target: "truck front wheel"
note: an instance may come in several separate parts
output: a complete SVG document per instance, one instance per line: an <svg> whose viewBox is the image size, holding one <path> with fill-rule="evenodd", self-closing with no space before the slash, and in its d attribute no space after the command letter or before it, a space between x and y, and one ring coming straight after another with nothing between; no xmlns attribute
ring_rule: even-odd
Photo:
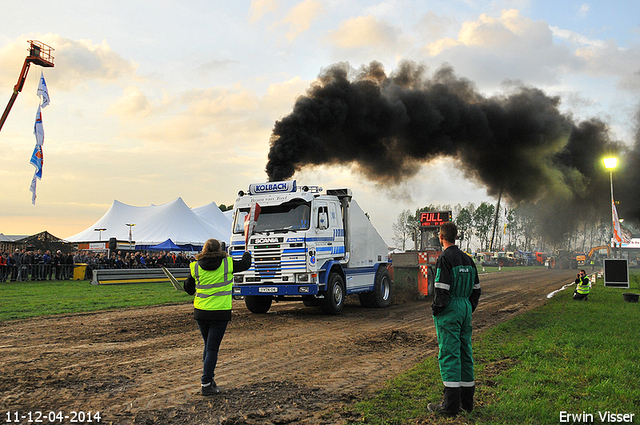
<svg viewBox="0 0 640 425"><path fill-rule="evenodd" d="M324 298L320 300L320 307L324 314L336 315L341 313L344 307L345 297L344 282L341 276L337 273L330 273L328 280L326 293L324 294Z"/></svg>
<svg viewBox="0 0 640 425"><path fill-rule="evenodd" d="M272 302L272 296L245 296L245 302L247 309L253 313L258 314L264 314L268 312L271 306Z"/></svg>

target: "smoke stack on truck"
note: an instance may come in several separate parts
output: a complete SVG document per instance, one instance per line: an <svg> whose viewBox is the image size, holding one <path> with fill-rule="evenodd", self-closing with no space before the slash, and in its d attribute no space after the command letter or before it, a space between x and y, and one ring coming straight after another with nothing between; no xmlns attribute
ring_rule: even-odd
<svg viewBox="0 0 640 425"><path fill-rule="evenodd" d="M352 196L351 189L334 189L325 191L319 186L300 186L294 181L259 183L251 184L247 193L240 191L234 207L230 253L233 258L240 258L245 250L252 252L253 263L249 270L234 274L233 296L243 296L248 309L254 313L266 313L274 300L298 300L309 306L319 306L325 314L339 314L343 309L346 295L358 294L362 305L366 307L386 307L390 305L392 294L392 281L387 267L389 263L388 247ZM245 219L253 207L259 211L254 225L245 227ZM245 241L245 231L249 231L248 245Z"/></svg>

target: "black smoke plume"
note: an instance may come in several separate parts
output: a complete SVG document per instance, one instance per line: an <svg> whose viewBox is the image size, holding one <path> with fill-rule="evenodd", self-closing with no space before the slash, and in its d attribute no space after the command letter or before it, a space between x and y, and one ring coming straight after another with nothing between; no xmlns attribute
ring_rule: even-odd
<svg viewBox="0 0 640 425"><path fill-rule="evenodd" d="M356 71L344 63L334 65L322 72L317 81L295 103L292 113L274 124L266 171L271 181L287 180L303 167L323 165L352 165L369 179L386 185L399 183L415 175L422 166L439 157L452 157L468 178L484 185L489 195L497 196L501 192L511 205L529 203L536 205L550 236L559 238L581 219L587 219L593 211L610 218L609 175L602 167L602 157L627 154L634 166L636 178L617 179L621 169L616 171L616 189L620 217L639 221L638 180L639 141L632 152L622 143L610 139L607 125L596 118L578 123L559 110L560 98L549 96L541 90L521 85L511 87L508 93L489 97L482 95L471 81L458 77L450 66L444 66L429 77L425 68L412 62L403 62L395 73L387 75L381 64L374 62Z"/></svg>

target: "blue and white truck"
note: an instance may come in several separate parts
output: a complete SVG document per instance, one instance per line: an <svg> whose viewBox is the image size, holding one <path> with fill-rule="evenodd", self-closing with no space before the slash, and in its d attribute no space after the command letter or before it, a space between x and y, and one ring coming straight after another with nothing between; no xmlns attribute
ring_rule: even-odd
<svg viewBox="0 0 640 425"><path fill-rule="evenodd" d="M254 313L266 313L274 300L301 300L308 306L319 306L325 314L340 314L343 309L346 295L359 293L360 304L366 307L386 307L390 305L392 294L392 281L387 267L389 263L388 247L352 196L351 189L335 189L323 191L319 186L298 186L295 181L256 183L250 185L247 193L240 191L234 205L234 216L229 250L232 257L238 259L246 249L252 253L253 262L250 270L234 274L233 295L244 297L247 308ZM245 246L245 218L255 203L260 207L254 230Z"/></svg>

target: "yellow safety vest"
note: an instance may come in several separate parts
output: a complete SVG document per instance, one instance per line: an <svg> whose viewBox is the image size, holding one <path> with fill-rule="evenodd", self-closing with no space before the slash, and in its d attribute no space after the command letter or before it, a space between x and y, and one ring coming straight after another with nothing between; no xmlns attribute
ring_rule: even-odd
<svg viewBox="0 0 640 425"><path fill-rule="evenodd" d="M589 294L590 290L590 282L587 280L586 284L584 279L588 278L584 277L586 278L580 278L577 287L577 293L580 294Z"/></svg>
<svg viewBox="0 0 640 425"><path fill-rule="evenodd" d="M233 260L228 257L222 259L222 265L215 270L205 270L198 266L198 261L190 263L191 273L196 279L196 291L194 299L194 307L200 310L232 310Z"/></svg>

